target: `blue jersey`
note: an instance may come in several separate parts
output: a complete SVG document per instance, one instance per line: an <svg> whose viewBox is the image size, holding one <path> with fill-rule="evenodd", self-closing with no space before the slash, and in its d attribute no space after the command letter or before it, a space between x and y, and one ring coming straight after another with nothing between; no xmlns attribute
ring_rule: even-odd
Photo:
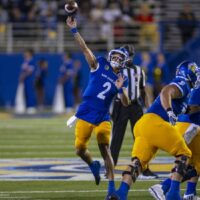
<svg viewBox="0 0 200 200"><path fill-rule="evenodd" d="M106 121L110 120L109 112L109 108L113 98L118 92L120 92L115 85L116 80L118 79L118 75L114 73L112 68L109 63L105 58L101 57L100 56L97 60L98 64L97 69L91 71L88 85L83 95L83 101L79 107L79 108L76 114L77 117L93 124L98 124L102 122L102 121ZM127 88L128 82L127 77L125 82L123 86Z"/></svg>
<svg viewBox="0 0 200 200"><path fill-rule="evenodd" d="M75 73L75 70L74 69L72 60L68 60L70 61L65 61L62 65L59 70L60 72L59 77L63 77L63 76L67 75L68 77L66 81L66 83L72 83L73 81L73 77Z"/></svg>
<svg viewBox="0 0 200 200"><path fill-rule="evenodd" d="M29 59L31 60L25 60L22 65L21 68L21 73L32 72L25 78L24 83L26 84L30 82L34 81L35 77L35 73L36 67L34 61L34 59Z"/></svg>
<svg viewBox="0 0 200 200"><path fill-rule="evenodd" d="M175 80L174 78L170 84L171 85L175 85L178 87L182 94L182 98L172 99L172 108L175 114L178 115L185 112L187 108L187 105L190 91L190 87L188 83L183 79L181 78L177 78L176 76ZM151 106L147 111L147 113L154 113L158 115L164 119L165 121L169 121L169 117L168 117L167 113L161 104L160 96L158 96Z"/></svg>
<svg viewBox="0 0 200 200"><path fill-rule="evenodd" d="M200 112L194 112L196 113L188 114L183 114L179 116L178 121L181 122L186 122L195 124L200 126Z"/></svg>
<svg viewBox="0 0 200 200"><path fill-rule="evenodd" d="M189 103L187 104L192 105L196 105L200 106L200 87L193 89L190 96L189 101Z"/></svg>

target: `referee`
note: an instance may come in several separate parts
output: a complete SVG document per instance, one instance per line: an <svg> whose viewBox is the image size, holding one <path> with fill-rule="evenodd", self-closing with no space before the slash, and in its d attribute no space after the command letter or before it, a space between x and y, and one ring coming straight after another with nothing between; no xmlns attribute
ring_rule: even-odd
<svg viewBox="0 0 200 200"><path fill-rule="evenodd" d="M145 91L145 74L141 67L133 64L132 62L134 54L135 54L134 47L131 45L126 45L121 48L125 48L128 51L129 55L129 59L126 63L126 67L123 71L124 75L128 77L129 81L128 88L128 92L129 98L131 102L129 106L126 107L122 105L122 104L118 97L114 100L113 110L112 115L113 125L112 134L112 138L110 148L114 163L115 167L117 164L118 158L121 147L126 130L127 124L129 120L130 122L132 131L135 124L143 114L143 107L149 107L148 103L148 99L146 94ZM156 175L148 169L144 171L143 175L148 176L153 176L155 177ZM134 134L132 134L133 136L133 141L134 139Z"/></svg>

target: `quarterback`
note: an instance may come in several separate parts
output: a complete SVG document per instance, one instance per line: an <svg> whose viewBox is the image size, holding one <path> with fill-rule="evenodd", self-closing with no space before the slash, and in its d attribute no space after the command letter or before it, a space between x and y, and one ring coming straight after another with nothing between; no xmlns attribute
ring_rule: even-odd
<svg viewBox="0 0 200 200"><path fill-rule="evenodd" d="M109 144L111 128L109 112L109 108L112 100L115 95L119 92L122 103L126 106L128 106L129 102L126 89L128 82L127 78L121 73L121 69L123 68L128 57L128 53L124 48L118 49L114 49L109 52L108 59L102 57L96 58L90 49L88 48L83 39L77 30L76 19L71 17L67 17L67 23L75 39L83 53L90 67L90 76L89 80L88 85L83 95L83 100L78 109L75 115L78 119L76 124L75 131L75 146L77 155L81 157L89 166L95 178L96 184L98 185L100 181L100 161L93 161L90 153L88 150L88 143L90 138L93 131L95 132L98 145L100 151L104 161L107 175L109 180L109 186L108 193L112 193L114 190L114 184L113 161L111 155L109 151Z"/></svg>

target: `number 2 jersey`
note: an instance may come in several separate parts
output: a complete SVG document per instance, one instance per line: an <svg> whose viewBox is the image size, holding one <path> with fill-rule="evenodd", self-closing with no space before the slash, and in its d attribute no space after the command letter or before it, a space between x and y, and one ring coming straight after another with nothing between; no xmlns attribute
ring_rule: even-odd
<svg viewBox="0 0 200 200"><path fill-rule="evenodd" d="M116 80L118 79L118 75L114 72L108 61L104 57L100 57L97 59L98 65L97 63L97 67L95 70L91 70L88 84L84 93L82 102L79 107L77 112L76 115L77 118L84 120L95 125L97 125L102 122L105 121L110 121L109 108L114 97L117 93L121 93L122 91L118 89L115 85ZM128 83L128 81L126 77L124 82L123 87L127 87Z"/></svg>
<svg viewBox="0 0 200 200"><path fill-rule="evenodd" d="M172 108L175 114L178 115L185 112L187 108L188 98L189 98L190 90L191 90L188 82L187 82L182 78L177 77L175 78L174 78L170 84L170 85L174 85L178 87L182 94L182 98L172 99ZM147 109L147 113L154 113L158 115L166 121L169 121L169 117L168 117L167 113L163 107L161 103L160 95L159 95L148 110Z"/></svg>

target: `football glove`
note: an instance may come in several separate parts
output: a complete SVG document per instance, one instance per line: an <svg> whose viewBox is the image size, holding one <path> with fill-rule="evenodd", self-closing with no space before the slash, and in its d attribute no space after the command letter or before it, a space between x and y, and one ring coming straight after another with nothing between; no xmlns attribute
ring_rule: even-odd
<svg viewBox="0 0 200 200"><path fill-rule="evenodd" d="M169 118L169 123L174 126L176 123L178 118L177 117L171 108L168 108L167 110L167 114Z"/></svg>

